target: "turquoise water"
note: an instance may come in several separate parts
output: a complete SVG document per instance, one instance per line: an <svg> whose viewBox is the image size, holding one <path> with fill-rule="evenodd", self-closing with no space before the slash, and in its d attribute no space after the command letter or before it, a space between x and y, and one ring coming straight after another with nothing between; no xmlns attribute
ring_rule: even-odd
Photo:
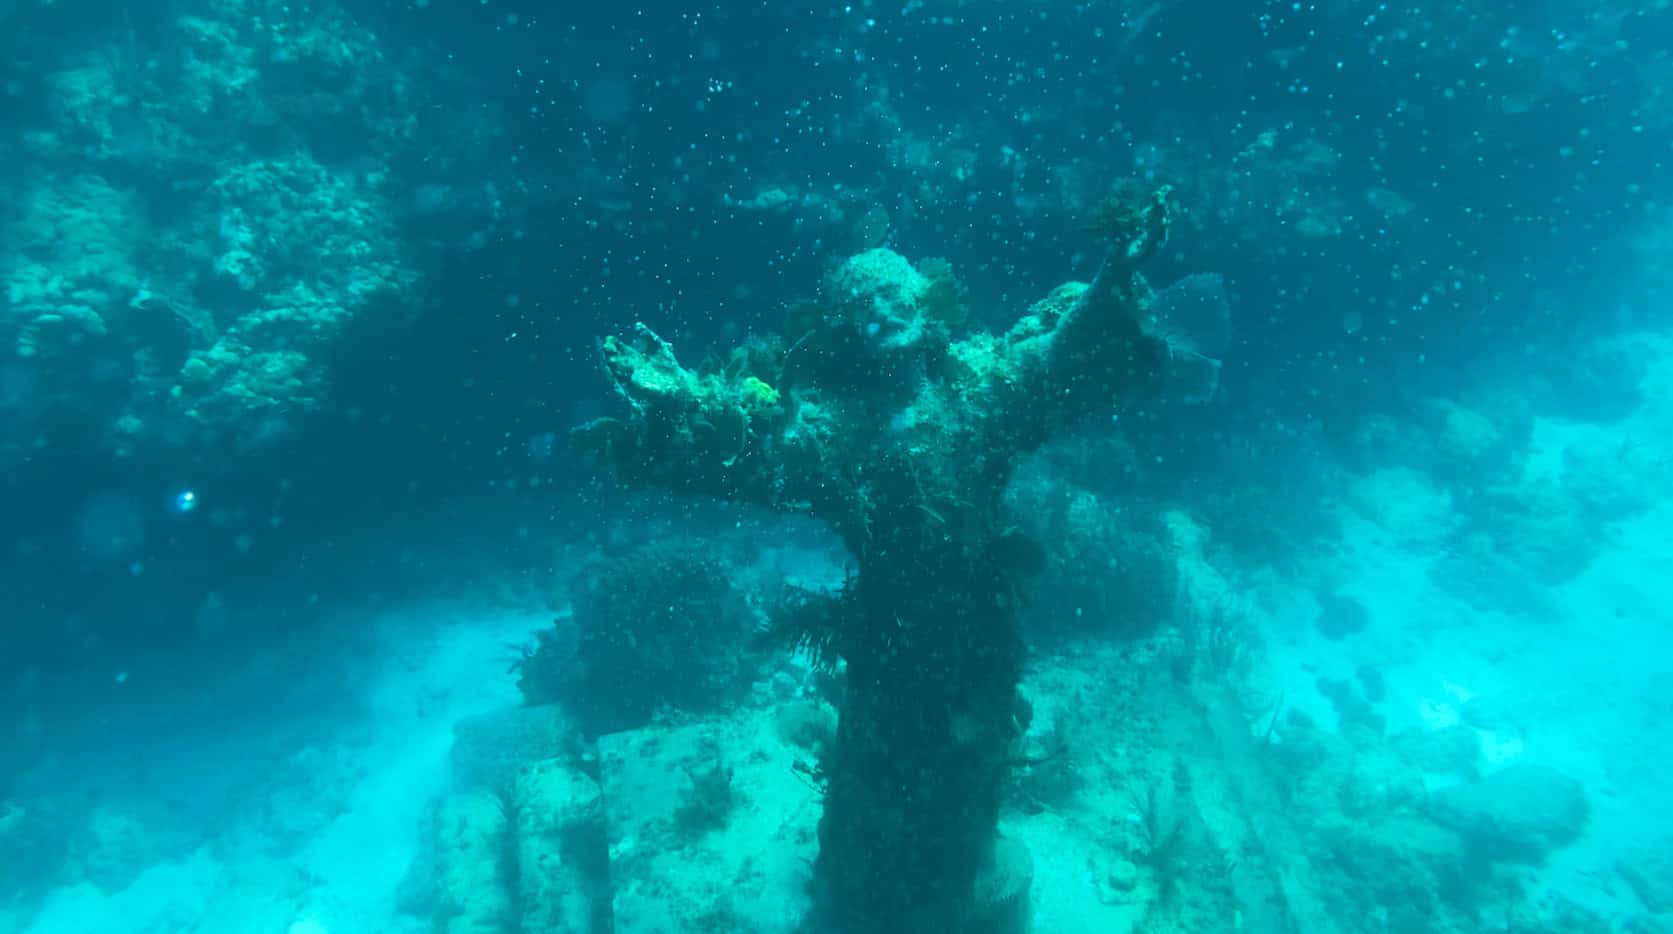
<svg viewBox="0 0 1673 934"><path fill-rule="evenodd" d="M0 0L0 931L55 932L1279 932L1660 931L1673 928L1673 803L1661 786L1673 721L1673 411L1672 12L1654 5L1113 2L938 0L847 5Z"/></svg>

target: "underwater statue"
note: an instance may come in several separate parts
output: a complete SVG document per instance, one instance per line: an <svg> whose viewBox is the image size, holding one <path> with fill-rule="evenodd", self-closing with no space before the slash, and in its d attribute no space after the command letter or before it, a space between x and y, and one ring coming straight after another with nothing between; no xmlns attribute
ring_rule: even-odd
<svg viewBox="0 0 1673 934"><path fill-rule="evenodd" d="M687 368L667 343L641 323L630 337L603 340L604 365L625 413L575 428L574 443L598 456L626 483L751 503L822 519L835 528L853 557L855 572L840 594L808 597L796 614L803 645L847 664L837 739L818 769L825 791L814 892L823 925L840 931L1012 930L1026 914L1031 865L1022 844L999 839L997 824L1006 778L1024 722L1017 695L1025 658L1018 609L1020 585L1042 554L1006 520L1002 496L1017 460L1068 425L1179 378L1200 378L1203 358L1152 327L1154 294L1137 270L1166 242L1170 193L1127 186L1106 203L1097 225L1109 246L1094 282L1060 286L1002 334L974 333L954 339L959 313L958 287L943 270L928 276L885 248L854 256L832 274L821 302L797 308L782 339L755 339L713 367Z"/></svg>

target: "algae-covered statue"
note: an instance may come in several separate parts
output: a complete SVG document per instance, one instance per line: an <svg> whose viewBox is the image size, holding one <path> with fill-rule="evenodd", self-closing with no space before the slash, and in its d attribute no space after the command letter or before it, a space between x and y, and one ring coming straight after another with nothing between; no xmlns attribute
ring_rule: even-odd
<svg viewBox="0 0 1673 934"><path fill-rule="evenodd" d="M599 456L627 483L743 501L822 518L836 529L854 558L856 572L842 593L802 612L806 641L847 663L837 740L819 769L826 787L814 887L823 922L838 930L1007 930L1026 907L1029 859L1018 843L998 840L997 823L1008 766L1020 728L1017 690L1025 660L1018 615L1018 585L1040 553L1005 521L1001 496L1017 459L1066 426L1202 362L1145 323L1152 294L1137 269L1163 245L1169 226L1168 191L1120 190L1100 216L1098 227L1109 239L1107 256L1093 283L1060 286L1003 334L977 333L954 340L958 290L941 269L927 276L887 249L860 254L833 273L822 302L793 312L790 334L740 346L724 364L697 370L680 364L672 347L642 324L630 338L603 340L604 364L626 413L576 428L575 443Z"/></svg>

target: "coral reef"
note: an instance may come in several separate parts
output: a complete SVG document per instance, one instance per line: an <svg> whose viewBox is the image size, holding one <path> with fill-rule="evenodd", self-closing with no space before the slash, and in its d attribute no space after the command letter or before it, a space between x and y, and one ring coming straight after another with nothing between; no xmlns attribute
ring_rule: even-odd
<svg viewBox="0 0 1673 934"><path fill-rule="evenodd" d="M578 758L561 748L555 737L563 730L550 707L489 713L457 726L454 788L434 803L426 820L423 849L403 885L402 910L426 918L438 932L544 932L582 934L610 930L610 900L605 862L604 814L599 783Z"/></svg>
<svg viewBox="0 0 1673 934"><path fill-rule="evenodd" d="M1426 398L1411 419L1401 423L1385 417L1368 418L1357 431L1352 455L1367 471L1354 485L1355 506L1402 540L1438 552L1431 571L1436 580L1479 609L1511 612L1533 618L1552 617L1551 586L1575 579L1612 538L1615 526L1653 507L1666 453L1635 435L1625 438L1596 424L1535 410L1537 398L1482 392L1459 400ZM1636 385L1644 378L1644 363L1637 355L1619 346L1588 347L1576 355L1580 371L1590 370L1598 356L1612 357L1629 378L1581 395L1597 402L1631 385L1629 412L1645 402Z"/></svg>
<svg viewBox="0 0 1673 934"><path fill-rule="evenodd" d="M538 643L516 663L522 695L529 704L560 703L585 733L593 736L643 726L664 706L698 713L736 695L743 687L748 641L758 622L753 608L733 581L730 567L711 553L675 542L655 541L630 546L618 554L588 563L573 585L573 615L558 628L541 632Z"/></svg>
<svg viewBox="0 0 1673 934"><path fill-rule="evenodd" d="M659 726L602 737L599 743L599 767L609 839L614 931L743 930L785 934L801 930L809 909L808 879L815 852L819 788L794 767L807 751L774 734L770 706L752 704L748 708L690 724Z"/></svg>
<svg viewBox="0 0 1673 934"><path fill-rule="evenodd" d="M1673 840L1664 839L1652 845L1641 846L1624 854L1618 864L1617 870L1648 910L1657 914L1673 913L1673 854Z"/></svg>
<svg viewBox="0 0 1673 934"><path fill-rule="evenodd" d="M1020 467L1006 498L1020 528L1043 547L1040 571L1027 582L1023 616L1031 634L1038 638L1138 638L1149 634L1175 610L1179 583L1174 561L1176 543L1152 505L1135 496L1121 497L1108 472L1097 490L1086 488L1060 468L1068 454L1061 447ZM1077 456L1101 456L1104 469L1120 476L1119 458L1132 452L1098 447ZM1092 448L1084 439L1069 444Z"/></svg>
<svg viewBox="0 0 1673 934"><path fill-rule="evenodd" d="M10 416L0 438L0 457L68 441L122 456L187 444L250 448L284 437L328 409L334 383L348 370L377 366L423 306L412 291L418 276L411 251L396 239L388 165L416 141L412 118L417 93L383 56L378 39L331 5L280 7L254 0L215 0L166 19L142 40L139 32L71 54L37 77L43 98L27 117L16 162L27 171L4 180L11 206L0 218L11 252L0 258L3 406Z"/></svg>
<svg viewBox="0 0 1673 934"><path fill-rule="evenodd" d="M1436 822L1463 835L1473 853L1490 862L1542 862L1551 851L1575 842L1585 829L1590 809L1585 791L1579 782L1551 768L1530 765L1515 765L1493 773L1480 781L1447 788L1433 796L1426 808Z"/></svg>

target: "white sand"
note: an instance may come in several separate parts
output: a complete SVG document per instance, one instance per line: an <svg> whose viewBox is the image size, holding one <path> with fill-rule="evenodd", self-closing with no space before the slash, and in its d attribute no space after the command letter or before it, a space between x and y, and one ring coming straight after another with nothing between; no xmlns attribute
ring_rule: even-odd
<svg viewBox="0 0 1673 934"><path fill-rule="evenodd" d="M417 848L419 822L429 802L446 786L453 725L460 719L519 701L506 662L512 651L552 618L543 610L459 604L418 604L362 614L339 612L309 637L258 663L278 670L315 671L344 695L340 710L319 711L320 684L297 684L296 698L273 697L265 718L250 716L228 726L234 732L279 735L279 768L249 753L260 745L243 736L207 736L200 743L211 785L236 789L226 819L193 830L214 835L187 855L151 866L120 891L107 892L87 883L56 889L28 924L0 916L0 929L35 934L106 932L297 934L422 931L427 926L396 911L398 889ZM122 809L128 789L111 785L111 808ZM296 778L296 764L317 766L319 773ZM137 729L150 726L159 713L150 709ZM118 732L125 714L118 709L109 715ZM353 646L350 658L330 656L343 646ZM219 753L237 761L208 761Z"/></svg>

